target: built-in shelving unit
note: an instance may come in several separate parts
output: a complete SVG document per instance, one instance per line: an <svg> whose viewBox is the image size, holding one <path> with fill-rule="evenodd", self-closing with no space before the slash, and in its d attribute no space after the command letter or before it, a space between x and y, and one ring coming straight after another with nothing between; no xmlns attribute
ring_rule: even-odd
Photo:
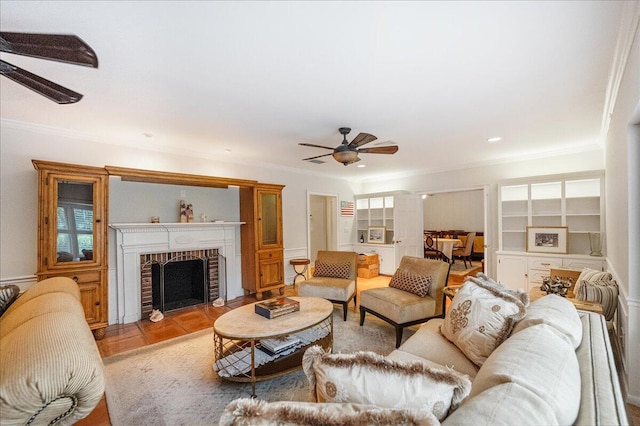
<svg viewBox="0 0 640 426"><path fill-rule="evenodd" d="M392 243L394 235L394 196L375 196L377 197L357 198L356 203L357 237L359 242L367 242L368 232L369 227L385 227L385 239L384 244L388 244Z"/></svg>
<svg viewBox="0 0 640 426"><path fill-rule="evenodd" d="M568 254L590 254L590 233L602 234L604 230L603 203L603 180L601 176L571 179L560 179L544 182L509 184L500 186L500 251L526 251L526 234L528 226L554 227L561 226L568 226Z"/></svg>

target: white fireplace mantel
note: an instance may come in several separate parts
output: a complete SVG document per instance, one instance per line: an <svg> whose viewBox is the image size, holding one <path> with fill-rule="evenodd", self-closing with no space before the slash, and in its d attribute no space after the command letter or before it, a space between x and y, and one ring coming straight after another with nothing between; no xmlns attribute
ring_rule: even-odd
<svg viewBox="0 0 640 426"><path fill-rule="evenodd" d="M141 302L140 255L145 254L205 249L216 249L226 260L227 300L243 295L241 276L241 261L239 235L239 228L245 222L199 222L197 223L123 223L111 224L110 227L115 234L115 246L112 250L112 254L115 258L115 279L109 279L110 324L129 323L141 320Z"/></svg>

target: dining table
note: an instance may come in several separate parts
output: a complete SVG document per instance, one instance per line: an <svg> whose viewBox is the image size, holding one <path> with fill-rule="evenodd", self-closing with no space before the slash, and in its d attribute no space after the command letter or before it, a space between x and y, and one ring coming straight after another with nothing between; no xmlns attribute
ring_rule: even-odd
<svg viewBox="0 0 640 426"><path fill-rule="evenodd" d="M461 240L456 238L437 238L438 249L451 263L452 257L452 252L455 247L461 245Z"/></svg>

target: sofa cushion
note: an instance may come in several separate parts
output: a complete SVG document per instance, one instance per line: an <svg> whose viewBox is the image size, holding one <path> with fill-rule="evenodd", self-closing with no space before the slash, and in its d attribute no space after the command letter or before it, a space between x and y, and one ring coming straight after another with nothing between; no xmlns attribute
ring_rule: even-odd
<svg viewBox="0 0 640 426"><path fill-rule="evenodd" d="M552 294L543 297L531 303L527 309L527 314L514 328L512 334L519 332L531 326L543 323L550 326L571 343L574 349L578 347L582 340L582 323L575 307L570 301L563 297Z"/></svg>
<svg viewBox="0 0 640 426"><path fill-rule="evenodd" d="M467 375L473 379L476 375L479 367L469 360L459 348L443 336L440 330L440 327L444 320L437 318L429 321L422 326L408 339L397 349L386 357L398 361L413 361L421 359L426 359L440 365L446 366L452 368L458 372Z"/></svg>
<svg viewBox="0 0 640 426"><path fill-rule="evenodd" d="M2 285L0 288L0 316L2 316L12 303L16 300L19 295L20 291L19 287L15 285Z"/></svg>
<svg viewBox="0 0 640 426"><path fill-rule="evenodd" d="M483 274L479 273L477 278L469 277L455 295L441 328L442 334L459 348L476 365L481 366L487 358L511 333L515 324L525 316L528 297L525 293L514 291L490 279Z"/></svg>
<svg viewBox="0 0 640 426"><path fill-rule="evenodd" d="M573 424L580 408L581 379L577 356L571 344L555 330L547 324L539 324L527 328L513 335L492 353L479 371L474 380L469 400L489 389L504 383L515 383L531 392L544 401L551 409L558 424Z"/></svg>
<svg viewBox="0 0 640 426"><path fill-rule="evenodd" d="M402 409L384 408L371 405L347 403L330 403L320 404L305 402L294 402L290 401L272 402L247 398L241 398L233 401L227 405L220 419L219 426L239 426L260 425L264 426L307 425L317 425L338 426L351 425L355 426L384 425L427 426L441 424L428 409Z"/></svg>
<svg viewBox="0 0 640 426"><path fill-rule="evenodd" d="M446 417L450 409L455 409L468 394L471 383L468 377L442 366L427 361L403 363L394 361L372 352L359 352L351 354L326 354L320 346L313 346L306 351L303 357L303 369L310 382L312 402L346 402L377 405L388 408L412 408L429 409L440 421Z"/></svg>
<svg viewBox="0 0 640 426"><path fill-rule="evenodd" d="M318 260L315 262L314 277L330 277L346 279L350 278L350 264L345 262L346 263L330 263Z"/></svg>
<svg viewBox="0 0 640 426"><path fill-rule="evenodd" d="M500 384L485 390L473 398L469 398L455 411L444 420L442 424L449 426L458 425L462 426L475 425L558 425L557 420L548 404L539 396L517 383L510 382Z"/></svg>
<svg viewBox="0 0 640 426"><path fill-rule="evenodd" d="M398 270L393 276L389 283L389 287L395 288L415 294L421 297L427 296L433 279L429 276L422 276Z"/></svg>

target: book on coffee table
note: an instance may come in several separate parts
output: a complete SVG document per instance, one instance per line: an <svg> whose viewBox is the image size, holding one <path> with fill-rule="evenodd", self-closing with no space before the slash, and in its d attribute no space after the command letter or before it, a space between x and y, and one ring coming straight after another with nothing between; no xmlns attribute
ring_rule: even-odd
<svg viewBox="0 0 640 426"><path fill-rule="evenodd" d="M298 301L285 297L281 297L279 298L271 299L261 302L255 303L255 313L256 313L266 318L271 319L300 310L300 305Z"/></svg>
<svg viewBox="0 0 640 426"><path fill-rule="evenodd" d="M259 348L263 349L266 352L274 355L296 346L297 344L301 342L299 338L290 335L285 337L278 338L264 339L260 341Z"/></svg>

